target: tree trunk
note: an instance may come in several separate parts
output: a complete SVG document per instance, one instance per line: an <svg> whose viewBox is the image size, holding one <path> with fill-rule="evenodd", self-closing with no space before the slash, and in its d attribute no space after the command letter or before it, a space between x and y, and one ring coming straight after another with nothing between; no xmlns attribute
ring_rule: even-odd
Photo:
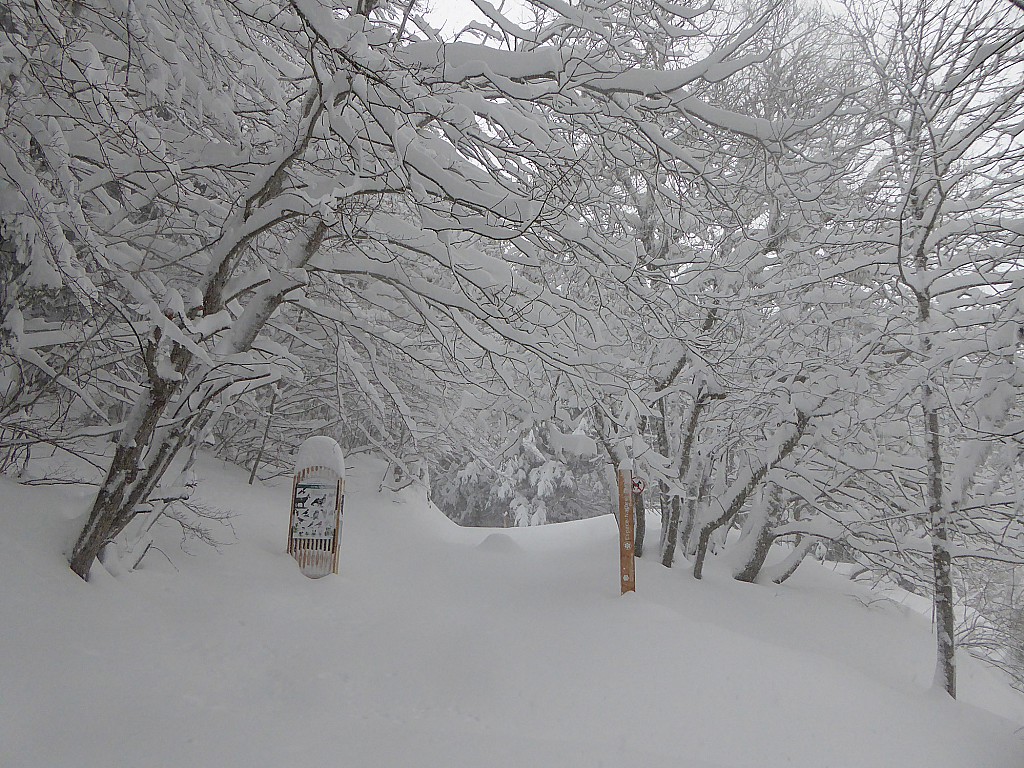
<svg viewBox="0 0 1024 768"><path fill-rule="evenodd" d="M798 535L793 551L780 563L763 571L766 578L776 584L782 584L792 576L814 546L815 541L814 537Z"/></svg>
<svg viewBox="0 0 1024 768"><path fill-rule="evenodd" d="M668 506L668 486L664 480L658 480L659 504L661 515L661 532L659 546L659 552L664 556L667 541L670 522L670 514ZM657 428L658 450L663 457L668 457L670 452L666 422L668 415L664 396L658 402L661 417L658 421Z"/></svg>
<svg viewBox="0 0 1024 768"><path fill-rule="evenodd" d="M121 434L107 473L91 509L88 521L81 531L69 558L71 569L86 581L92 565L103 548L133 519L137 505L146 499L159 477L154 477L154 463L147 460L161 417L179 387L178 381L165 379L158 374L156 360L160 350L160 336L157 330L147 349L145 362L150 378L150 387L142 393L129 415ZM170 359L176 371L186 364L189 354L178 347L171 352Z"/></svg>
<svg viewBox="0 0 1024 768"><path fill-rule="evenodd" d="M635 534L634 553L637 558L642 558L646 529L645 507L643 493L634 494L635 524Z"/></svg>
<svg viewBox="0 0 1024 768"><path fill-rule="evenodd" d="M149 388L139 397L120 436L110 467L93 504L89 517L69 558L71 569L85 581L99 552L132 521L138 508L155 488L192 429L201 431L213 415L205 408L229 384L211 384L207 379L214 366L207 363L185 376L195 357L189 349L173 343L168 351L158 328L149 342L144 361L149 379ZM287 276L279 276L261 287L247 305L228 342L228 353L246 352L287 294L300 285ZM321 245L327 227L320 219L314 219L301 246L297 249L295 267L303 267ZM206 295L204 301L217 306L223 297ZM168 377L159 373L167 363L177 375ZM215 293L223 289L221 285L210 290Z"/></svg>
<svg viewBox="0 0 1024 768"><path fill-rule="evenodd" d="M777 485L771 484L771 489L765 491L766 498L749 513L751 516L749 528L746 532L746 554L745 563L734 572L734 578L741 582L752 583L757 579L763 567L775 538L772 532L779 517L779 501L780 492Z"/></svg>
<svg viewBox="0 0 1024 768"><path fill-rule="evenodd" d="M676 546L678 538L678 528L681 512L681 506L679 494L673 494L670 499L670 509L663 550L662 555L662 565L668 568L672 568Z"/></svg>
<svg viewBox="0 0 1024 768"><path fill-rule="evenodd" d="M714 532L734 518L740 511L752 492L757 488L767 473L787 457L798 445L810 422L810 416L798 410L794 432L783 442L774 458L768 462L761 465L739 489L721 515L701 528L695 559L693 575L697 579L701 579L703 566L707 555L709 541Z"/></svg>
<svg viewBox="0 0 1024 768"><path fill-rule="evenodd" d="M700 413L708 401L702 391L696 397L693 404L681 445L680 463L677 478L681 481L685 481L689 477L693 449ZM678 530L682 507L678 493L672 495L670 518L662 556L662 564L666 567L672 567L674 555L678 540Z"/></svg>
<svg viewBox="0 0 1024 768"><path fill-rule="evenodd" d="M710 478L705 472L706 467L702 465L694 468L695 473L694 480L690 483L683 518L684 523L680 536L680 541L683 547L685 557L692 557L696 550L696 544L694 533L698 519L698 510L702 501L708 494L710 490Z"/></svg>
<svg viewBox="0 0 1024 768"><path fill-rule="evenodd" d="M926 461L928 469L927 498L933 569L933 604L936 626L937 653L935 675L935 684L942 687L952 698L956 699L955 631L954 598L951 569L951 558L948 541L948 514L943 496L943 469L940 421L933 378L931 372L921 386L921 405L925 423L926 441ZM933 348L930 318L932 297L925 291L915 289L922 360L927 364ZM927 274L928 258L921 235L914 257L914 265L919 276ZM911 198L916 222L924 219L924 197L915 189Z"/></svg>
<svg viewBox="0 0 1024 768"><path fill-rule="evenodd" d="M943 504L942 463L939 416L932 400L933 396L932 387L926 383L922 389L922 403L924 407L928 444L928 498L933 571L933 600L936 628L937 650L935 684L947 692L952 698L956 698L955 630L954 597L948 536L947 514Z"/></svg>
<svg viewBox="0 0 1024 768"><path fill-rule="evenodd" d="M954 598L951 569L951 558L945 538L946 531L944 525L933 532L933 553L934 599L936 618L937 641L936 684L941 686L952 698L956 699L956 672L954 632L955 622L953 602Z"/></svg>
<svg viewBox="0 0 1024 768"><path fill-rule="evenodd" d="M253 485L264 451L274 413L275 406L278 393L275 391L272 396L265 426L257 453L253 463L252 469L248 481L248 485Z"/></svg>
<svg viewBox="0 0 1024 768"><path fill-rule="evenodd" d="M669 511L668 504L667 485L662 481L658 481L660 519L661 523L660 528L659 553L663 553L667 539L669 520Z"/></svg>

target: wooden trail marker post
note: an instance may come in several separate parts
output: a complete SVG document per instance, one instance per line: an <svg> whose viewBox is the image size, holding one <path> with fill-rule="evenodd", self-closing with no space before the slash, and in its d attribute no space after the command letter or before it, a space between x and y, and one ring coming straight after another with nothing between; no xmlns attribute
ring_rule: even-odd
<svg viewBox="0 0 1024 768"><path fill-rule="evenodd" d="M311 578L319 578L338 571L338 560L344 502L345 463L341 448L334 439L323 436L308 438L300 447L296 459L291 508L287 551L296 559L303 574Z"/></svg>
<svg viewBox="0 0 1024 768"><path fill-rule="evenodd" d="M635 591L634 523L634 483L631 469L620 469L616 471L619 507L620 571L620 580L621 594Z"/></svg>

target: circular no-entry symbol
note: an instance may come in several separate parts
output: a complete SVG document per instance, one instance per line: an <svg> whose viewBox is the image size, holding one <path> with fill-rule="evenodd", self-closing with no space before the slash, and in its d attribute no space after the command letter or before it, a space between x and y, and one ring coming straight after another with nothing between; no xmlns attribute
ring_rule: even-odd
<svg viewBox="0 0 1024 768"><path fill-rule="evenodd" d="M634 494L642 494L646 487L645 481L641 478L634 478L632 481L632 490Z"/></svg>

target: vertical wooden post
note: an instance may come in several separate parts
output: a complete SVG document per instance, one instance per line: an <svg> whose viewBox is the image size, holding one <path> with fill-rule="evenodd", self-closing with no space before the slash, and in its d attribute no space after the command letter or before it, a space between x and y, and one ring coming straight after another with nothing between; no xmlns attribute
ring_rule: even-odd
<svg viewBox="0 0 1024 768"><path fill-rule="evenodd" d="M619 511L620 557L620 578L621 594L628 592L635 592L634 526L634 509L632 479L632 471L628 469L620 469L616 472L617 480Z"/></svg>

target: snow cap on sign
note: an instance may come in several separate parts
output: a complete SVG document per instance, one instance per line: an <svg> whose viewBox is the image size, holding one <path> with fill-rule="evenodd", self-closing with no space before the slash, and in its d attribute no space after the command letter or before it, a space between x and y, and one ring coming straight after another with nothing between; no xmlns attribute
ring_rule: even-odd
<svg viewBox="0 0 1024 768"><path fill-rule="evenodd" d="M345 474L345 460L341 447L334 439L326 436L313 436L303 442L296 455L295 473L313 467L326 467L337 473L339 477L344 478Z"/></svg>

